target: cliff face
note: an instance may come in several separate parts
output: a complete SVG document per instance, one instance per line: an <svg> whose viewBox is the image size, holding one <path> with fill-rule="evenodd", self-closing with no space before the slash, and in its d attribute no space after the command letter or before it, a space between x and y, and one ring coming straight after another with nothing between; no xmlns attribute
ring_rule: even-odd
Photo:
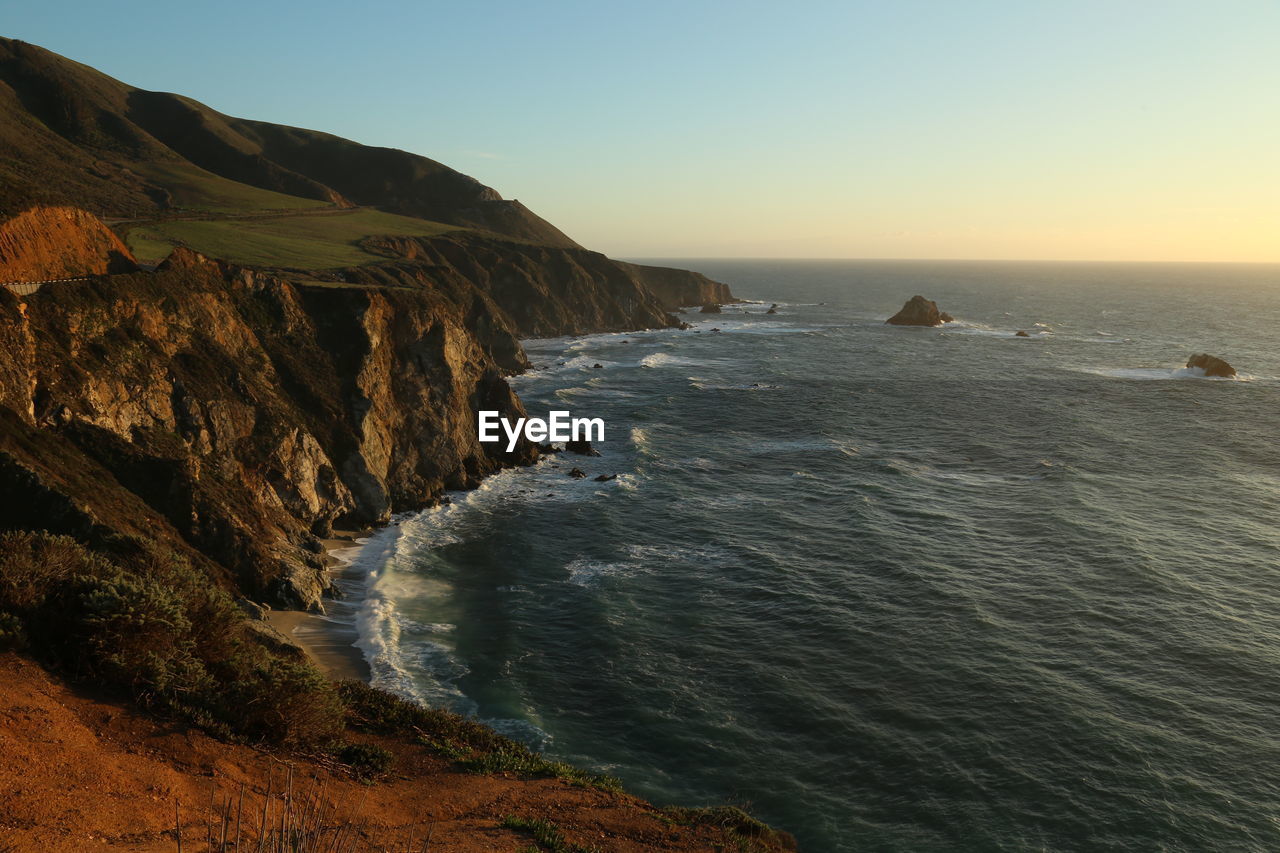
<svg viewBox="0 0 1280 853"><path fill-rule="evenodd" d="M614 261L621 267L645 285L659 300L667 310L675 310L682 307L699 306L709 303L724 304L738 301L732 294L728 285L713 280L700 273L682 269L668 268Z"/></svg>
<svg viewBox="0 0 1280 853"><path fill-rule="evenodd" d="M118 533L143 533L207 555L243 591L256 598L315 608L326 585L314 540L336 520L359 523L386 521L393 511L422 507L448 488L469 487L501 465L528 462L537 452L525 444L509 455L476 440L475 409L494 408L516 416L522 407L500 375L523 364L517 340L482 292L460 285L453 291L360 288L305 288L179 250L161 270L48 286L24 301L0 291L0 338L12 357L0 373L0 398L8 412L0 421L0 472L7 526L35 526L103 543Z"/></svg>
<svg viewBox="0 0 1280 853"><path fill-rule="evenodd" d="M126 272L137 268L132 255L122 242L95 217L75 207L33 208L0 224L0 282L52 280L87 275Z"/></svg>
<svg viewBox="0 0 1280 853"><path fill-rule="evenodd" d="M667 327L677 324L661 301L628 266L594 252L489 239L477 234L458 232L430 238L373 238L364 242L366 248L399 262L345 270L347 280L383 284L413 282L429 287L472 285L487 294L510 325L524 338Z"/></svg>

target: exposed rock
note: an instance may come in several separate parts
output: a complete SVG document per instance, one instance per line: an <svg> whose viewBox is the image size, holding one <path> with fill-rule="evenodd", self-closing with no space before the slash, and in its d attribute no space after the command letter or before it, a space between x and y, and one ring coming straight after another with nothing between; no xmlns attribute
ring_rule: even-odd
<svg viewBox="0 0 1280 853"><path fill-rule="evenodd" d="M549 455L561 452L561 448L549 442L546 442L538 445L538 450L541 455Z"/></svg>
<svg viewBox="0 0 1280 853"><path fill-rule="evenodd" d="M1019 330L1015 333L1015 337L1020 337L1025 338L1030 337L1029 333L1024 330Z"/></svg>
<svg viewBox="0 0 1280 853"><path fill-rule="evenodd" d="M575 479L582 479L586 477L586 473L579 468L575 467L568 472L568 476Z"/></svg>
<svg viewBox="0 0 1280 853"><path fill-rule="evenodd" d="M240 598L235 602L239 609L252 619L258 621L266 621L269 613L271 609L269 605L261 604L256 603L244 598Z"/></svg>
<svg viewBox="0 0 1280 853"><path fill-rule="evenodd" d="M85 211L70 207L34 207L0 223L0 282L45 281L133 271L138 267L129 250L98 218Z"/></svg>
<svg viewBox="0 0 1280 853"><path fill-rule="evenodd" d="M951 316L940 312L936 303L917 294L907 301L899 312L888 319L886 323L896 325L931 326L937 326L952 320Z"/></svg>
<svg viewBox="0 0 1280 853"><path fill-rule="evenodd" d="M618 475L616 474L607 475L601 474L594 478L594 481L599 482L606 482L611 481L616 479Z"/></svg>
<svg viewBox="0 0 1280 853"><path fill-rule="evenodd" d="M592 366L593 369L603 369L603 365L599 363L594 363Z"/></svg>
<svg viewBox="0 0 1280 853"><path fill-rule="evenodd" d="M520 367L518 340L473 290L455 301L440 293L399 289L304 288L178 249L160 271L92 280L33 295L24 303L0 290L0 338L10 353L0 377L0 442L14 466L0 472L0 487L12 498L0 502L11 524L107 542L114 532L163 540L230 581L252 599L317 610L330 584L312 532L330 525L384 523L393 512L428 506L447 489L470 487L501 466L532 461L537 451L526 441L508 455L503 445L478 443L473 412L484 407L518 418L524 411L500 374Z"/></svg>
<svg viewBox="0 0 1280 853"><path fill-rule="evenodd" d="M939 316L943 323L955 322L955 317L946 312L940 312Z"/></svg>
<svg viewBox="0 0 1280 853"><path fill-rule="evenodd" d="M770 306L770 308L764 313L769 314L777 314L778 305L775 303Z"/></svg>
<svg viewBox="0 0 1280 853"><path fill-rule="evenodd" d="M700 313L711 314L717 314L722 313L721 305L714 302L707 302L701 306Z"/></svg>
<svg viewBox="0 0 1280 853"><path fill-rule="evenodd" d="M593 448L590 441L586 440L572 440L565 443L564 448L566 452L587 456L599 457L601 453Z"/></svg>
<svg viewBox="0 0 1280 853"><path fill-rule="evenodd" d="M1202 369L1207 377L1215 377L1228 378L1237 376L1236 369L1223 359L1203 353L1192 354L1186 364L1186 368L1197 368Z"/></svg>

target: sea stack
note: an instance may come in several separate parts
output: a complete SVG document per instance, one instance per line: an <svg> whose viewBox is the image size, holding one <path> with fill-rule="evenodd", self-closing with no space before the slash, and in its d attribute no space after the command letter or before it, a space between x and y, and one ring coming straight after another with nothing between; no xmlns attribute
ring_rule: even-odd
<svg viewBox="0 0 1280 853"><path fill-rule="evenodd" d="M1186 364L1186 368L1199 368L1203 370L1206 377L1212 377L1231 378L1237 375L1236 369L1223 359L1203 353L1192 354Z"/></svg>
<svg viewBox="0 0 1280 853"><path fill-rule="evenodd" d="M893 325L936 326L955 320L949 313L939 311L936 303L917 294L907 301L898 313L889 318L886 322Z"/></svg>

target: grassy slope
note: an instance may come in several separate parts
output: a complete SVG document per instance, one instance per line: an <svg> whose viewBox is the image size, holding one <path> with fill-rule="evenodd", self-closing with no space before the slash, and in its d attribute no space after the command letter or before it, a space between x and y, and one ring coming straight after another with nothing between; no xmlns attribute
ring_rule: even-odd
<svg viewBox="0 0 1280 853"><path fill-rule="evenodd" d="M137 164L132 167L135 171L163 186L170 192L173 206L177 208L216 213L242 213L253 211L311 209L331 206L327 202L299 197L255 187L219 176L191 164L173 161Z"/></svg>
<svg viewBox="0 0 1280 853"><path fill-rule="evenodd" d="M314 270L367 264L386 260L359 248L358 241L369 236L431 236L457 229L453 226L367 209L328 213L216 220L179 220L151 223L134 227L128 233L128 245L139 258L152 259L162 258L175 246L181 244L208 255L247 265Z"/></svg>

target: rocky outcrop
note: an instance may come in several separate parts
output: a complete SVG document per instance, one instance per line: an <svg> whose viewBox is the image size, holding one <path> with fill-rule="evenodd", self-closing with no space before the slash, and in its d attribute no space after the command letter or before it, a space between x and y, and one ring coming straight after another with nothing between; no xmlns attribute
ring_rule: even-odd
<svg viewBox="0 0 1280 853"><path fill-rule="evenodd" d="M894 325L937 326L955 319L950 315L938 310L936 303L917 294L907 301L898 313L889 318L886 322Z"/></svg>
<svg viewBox="0 0 1280 853"><path fill-rule="evenodd" d="M127 272L138 269L134 259L120 239L92 214L72 207L40 207L36 206L0 223L0 282L35 282L90 275Z"/></svg>
<svg viewBox="0 0 1280 853"><path fill-rule="evenodd" d="M1223 359L1203 353L1192 354L1186 364L1186 368L1197 368L1203 370L1206 377L1230 378L1237 375L1236 369Z"/></svg>
<svg viewBox="0 0 1280 853"><path fill-rule="evenodd" d="M327 583L313 541L336 521L363 524L386 521L392 512L429 505L447 488L467 488L501 466L532 461L537 450L526 442L507 455L501 446L477 442L474 411L484 407L518 418L524 411L502 376L524 362L514 332L478 289L306 288L179 250L159 271L47 286L24 301L0 291L0 336L19 353L0 374L0 396L8 416L0 420L0 483L11 506L0 525L38 527L107 543L116 535L146 535L201 554L252 599L317 609Z"/></svg>
<svg viewBox="0 0 1280 853"><path fill-rule="evenodd" d="M709 314L718 314L722 313L722 307L718 304L713 302L709 302L701 306L700 313Z"/></svg>
<svg viewBox="0 0 1280 853"><path fill-rule="evenodd" d="M589 440L582 439L580 440L572 440L565 442L564 447L565 452L586 456L600 457L601 453L593 447Z"/></svg>

